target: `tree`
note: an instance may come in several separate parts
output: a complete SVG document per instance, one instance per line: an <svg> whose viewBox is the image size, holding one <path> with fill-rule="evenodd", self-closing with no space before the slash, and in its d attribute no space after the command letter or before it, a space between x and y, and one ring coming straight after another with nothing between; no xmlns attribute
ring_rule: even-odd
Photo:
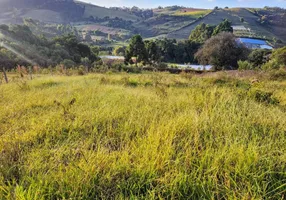
<svg viewBox="0 0 286 200"><path fill-rule="evenodd" d="M138 65L138 61L139 63L143 61L143 62L147 61L147 54L146 50L145 45L141 36L140 35L136 35L132 37L129 45L127 48L125 58L125 62L132 64L132 57L135 57L135 63L137 67Z"/></svg>
<svg viewBox="0 0 286 200"><path fill-rule="evenodd" d="M204 23L201 24L197 26L196 27L191 33L189 37L189 40L196 42L204 43L207 40L212 36L214 28L214 26L211 26Z"/></svg>
<svg viewBox="0 0 286 200"><path fill-rule="evenodd" d="M257 49L255 50L254 50L250 53L248 57L248 61L255 67L260 67L267 62L267 54L268 56L271 52L271 51L264 49Z"/></svg>
<svg viewBox="0 0 286 200"><path fill-rule="evenodd" d="M166 62L175 62L175 58L176 44L176 40L174 39L168 39L166 38L162 40L157 40L155 41L157 45L160 50L162 57L163 61Z"/></svg>
<svg viewBox="0 0 286 200"><path fill-rule="evenodd" d="M208 64L212 65L214 70L216 70L237 69L238 65L238 63L237 65L238 60L244 60L246 59L248 54L248 50L244 47L238 44L235 37L232 33L225 33L225 32L217 35L206 41L206 42L202 48L196 53L196 57L201 65L208 65Z"/></svg>
<svg viewBox="0 0 286 200"><path fill-rule="evenodd" d="M84 40L88 42L92 42L93 41L91 35L88 33L87 33L84 38Z"/></svg>
<svg viewBox="0 0 286 200"><path fill-rule="evenodd" d="M214 30L213 31L212 36L213 36L217 35L222 32L229 32L233 33L233 29L231 25L231 22L226 19L226 20L223 21L223 22L216 26Z"/></svg>
<svg viewBox="0 0 286 200"><path fill-rule="evenodd" d="M119 56L125 56L125 54L126 48L124 47L119 46L115 47L115 48L113 52L114 55Z"/></svg>
<svg viewBox="0 0 286 200"><path fill-rule="evenodd" d="M70 68L74 67L75 65L75 64L72 60L66 59L62 61L61 64L63 64L65 67Z"/></svg>
<svg viewBox="0 0 286 200"><path fill-rule="evenodd" d="M94 46L90 47L92 53L97 56L99 55L99 52L100 50L98 46Z"/></svg>
<svg viewBox="0 0 286 200"><path fill-rule="evenodd" d="M147 53L149 63L153 64L158 63L161 61L161 54L160 50L157 45L154 41L145 41L145 45Z"/></svg>

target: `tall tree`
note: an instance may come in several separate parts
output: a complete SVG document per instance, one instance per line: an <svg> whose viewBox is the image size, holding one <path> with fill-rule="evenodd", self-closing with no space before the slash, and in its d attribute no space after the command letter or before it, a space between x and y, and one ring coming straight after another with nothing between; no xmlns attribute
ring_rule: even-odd
<svg viewBox="0 0 286 200"><path fill-rule="evenodd" d="M154 41L145 41L145 45L147 53L149 63L154 64L159 63L161 60L161 54L160 50L157 45Z"/></svg>
<svg viewBox="0 0 286 200"><path fill-rule="evenodd" d="M203 43L211 37L213 33L214 27L204 23L201 24L197 26L196 27L191 33L189 37L189 40L197 42Z"/></svg>
<svg viewBox="0 0 286 200"><path fill-rule="evenodd" d="M125 58L125 62L128 63L133 64L132 57L135 57L135 63L137 67L138 63L147 61L147 52L145 46L145 45L141 36L140 35L136 35L132 37L129 45L127 48Z"/></svg>
<svg viewBox="0 0 286 200"><path fill-rule="evenodd" d="M232 25L231 22L226 19L225 20L218 25L217 25L213 31L212 35L214 36L217 35L222 32L229 32L233 33L233 29L231 25Z"/></svg>
<svg viewBox="0 0 286 200"><path fill-rule="evenodd" d="M228 33L224 32L217 35L206 41L203 47L196 53L196 57L201 65L208 65L208 64L212 65L214 70L216 70L237 69L238 65L238 63L237 65L238 60L246 60L248 54L248 50L244 47L238 44L235 37L232 33Z"/></svg>

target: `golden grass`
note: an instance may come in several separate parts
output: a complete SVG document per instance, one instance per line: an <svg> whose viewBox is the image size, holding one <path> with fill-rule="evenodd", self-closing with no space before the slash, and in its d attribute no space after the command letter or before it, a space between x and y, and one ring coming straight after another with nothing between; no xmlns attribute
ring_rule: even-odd
<svg viewBox="0 0 286 200"><path fill-rule="evenodd" d="M173 75L160 73L134 75L122 74L75 76L70 77L60 76L43 76L27 82L24 88L15 83L0 84L0 199L214 199L284 199L286 191L286 176L285 171L286 161L285 140L286 126L285 107L286 103L285 82L263 80L259 83L252 85L249 78L235 78L225 75L213 76ZM249 92L259 90L273 93L272 98L278 99L280 103L271 104L267 101L260 101Z"/></svg>
<svg viewBox="0 0 286 200"><path fill-rule="evenodd" d="M197 18L202 17L211 12L211 10L194 10L192 11L185 11L187 12L182 11L178 11L174 13L174 15L179 16L189 16Z"/></svg>

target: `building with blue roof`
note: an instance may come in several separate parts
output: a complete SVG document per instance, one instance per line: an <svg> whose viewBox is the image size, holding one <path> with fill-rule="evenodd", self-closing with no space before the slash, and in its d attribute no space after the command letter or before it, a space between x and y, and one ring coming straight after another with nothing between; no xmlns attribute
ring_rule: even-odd
<svg viewBox="0 0 286 200"><path fill-rule="evenodd" d="M270 50L274 48L268 44L265 40L258 39L246 38L239 38L238 37L237 42L244 45L248 48L253 49L270 49Z"/></svg>

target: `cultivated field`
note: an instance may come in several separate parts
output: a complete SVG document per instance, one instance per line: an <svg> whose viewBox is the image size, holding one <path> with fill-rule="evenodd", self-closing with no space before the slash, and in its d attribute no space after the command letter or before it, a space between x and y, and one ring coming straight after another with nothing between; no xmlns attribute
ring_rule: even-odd
<svg viewBox="0 0 286 200"><path fill-rule="evenodd" d="M152 73L134 75L128 74L93 74L85 76L40 76L30 80L14 78L10 84L0 84L0 199L184 199L285 199L286 191L286 135L286 80L275 81L267 74L255 72L240 73L236 72L228 73L223 72L205 75Z"/></svg>
<svg viewBox="0 0 286 200"><path fill-rule="evenodd" d="M191 23L190 25L176 31L169 33L168 37L170 38L183 39L188 39L189 36L191 31L198 25L202 23L213 25L216 25L220 23L225 19L227 19L232 22L232 25L237 26L243 26L248 29L250 30L245 32L242 34L237 35L240 36L247 36L258 37L262 38L271 39L276 36L270 31L268 29L257 22L258 18L258 17L254 15L246 9L242 8L237 8L235 9L230 9L216 10L212 13L201 19L198 19L195 23ZM239 21L243 18L244 22Z"/></svg>
<svg viewBox="0 0 286 200"><path fill-rule="evenodd" d="M117 18L115 17L121 18L126 20L130 20L135 21L140 18L136 16L123 11L111 9L106 8L97 6L90 4L88 4L81 2L81 5L84 5L86 9L85 10L84 17L88 17L92 16L96 18L105 18L103 17Z"/></svg>

